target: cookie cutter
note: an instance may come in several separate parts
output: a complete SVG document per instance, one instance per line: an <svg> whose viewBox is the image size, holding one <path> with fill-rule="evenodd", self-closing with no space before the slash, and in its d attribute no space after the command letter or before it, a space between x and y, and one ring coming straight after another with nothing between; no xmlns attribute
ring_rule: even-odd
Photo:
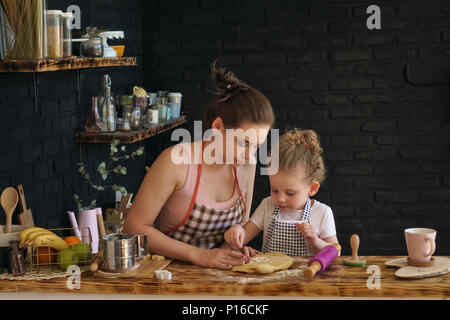
<svg viewBox="0 0 450 320"><path fill-rule="evenodd" d="M159 280L171 280L172 274L172 273L166 270L156 270L155 273L156 278Z"/></svg>

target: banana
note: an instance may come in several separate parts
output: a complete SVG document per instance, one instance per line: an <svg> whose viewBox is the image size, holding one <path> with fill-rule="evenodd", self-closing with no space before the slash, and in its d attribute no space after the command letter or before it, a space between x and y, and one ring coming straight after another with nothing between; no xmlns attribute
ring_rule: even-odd
<svg viewBox="0 0 450 320"><path fill-rule="evenodd" d="M27 238L25 239L25 243L28 245L32 244L34 240L34 239L41 235L46 234L50 234L55 235L54 233L48 230L44 230L46 231L36 231L28 234Z"/></svg>
<svg viewBox="0 0 450 320"><path fill-rule="evenodd" d="M58 236L54 234L41 234L36 237L33 242L34 246L46 246L51 247L57 250L59 250L62 248L68 248L68 244L61 238Z"/></svg>
<svg viewBox="0 0 450 320"><path fill-rule="evenodd" d="M21 241L20 242L20 246L21 246L29 242L30 237L36 236L36 234L43 233L52 233L52 232L46 229L40 228L32 228L35 230L30 230L29 232L25 233L24 232L24 236L20 236Z"/></svg>
<svg viewBox="0 0 450 320"><path fill-rule="evenodd" d="M27 228L22 231L19 236L21 241L21 242L25 242L24 239L26 239L29 234L36 231L45 231L46 229L38 227L29 227L31 228Z"/></svg>

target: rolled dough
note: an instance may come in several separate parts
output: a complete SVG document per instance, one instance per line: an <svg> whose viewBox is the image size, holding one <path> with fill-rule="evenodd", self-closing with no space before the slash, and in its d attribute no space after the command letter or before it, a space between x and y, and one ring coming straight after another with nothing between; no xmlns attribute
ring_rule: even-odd
<svg viewBox="0 0 450 320"><path fill-rule="evenodd" d="M232 271L248 273L268 274L273 273L280 270L284 270L290 268L293 263L293 259L283 253L279 252L267 252L269 253L259 254L252 258L249 263L239 266L233 266Z"/></svg>

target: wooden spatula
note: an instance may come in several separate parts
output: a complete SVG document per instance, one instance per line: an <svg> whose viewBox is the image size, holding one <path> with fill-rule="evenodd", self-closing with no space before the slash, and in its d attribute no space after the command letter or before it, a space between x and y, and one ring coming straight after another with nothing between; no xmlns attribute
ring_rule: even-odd
<svg viewBox="0 0 450 320"><path fill-rule="evenodd" d="M18 195L16 190L12 187L7 187L2 193L0 199L1 205L5 211L6 215L5 233L11 233L12 229L12 216L17 205L18 201Z"/></svg>
<svg viewBox="0 0 450 320"><path fill-rule="evenodd" d="M96 272L101 264L103 263L103 248L101 248L93 258L90 267L91 272ZM97 214L97 221L99 230L100 238L101 239L106 235L103 218L102 214Z"/></svg>
<svg viewBox="0 0 450 320"><path fill-rule="evenodd" d="M23 187L22 185L17 185L17 190L19 194L21 213L18 214L18 219L20 224L29 227L34 227L34 222L31 209L27 208L25 198Z"/></svg>

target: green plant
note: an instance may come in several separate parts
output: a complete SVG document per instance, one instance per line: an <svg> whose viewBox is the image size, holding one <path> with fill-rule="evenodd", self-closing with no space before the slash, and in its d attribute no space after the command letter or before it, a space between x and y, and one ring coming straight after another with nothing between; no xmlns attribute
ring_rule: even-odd
<svg viewBox="0 0 450 320"><path fill-rule="evenodd" d="M127 150L125 145L123 145L119 148L120 140L115 139L111 142L110 149L110 156L108 160L100 163L97 167L97 173L99 174L91 175L87 170L87 165L84 163L76 163L79 166L78 171L80 173L81 177L85 179L90 187L96 190L95 196L96 198L98 192L104 191L109 188L113 191L120 191L124 197L127 193L126 187L115 184L111 185L103 185L102 182L105 182L111 174L127 175L127 168L123 165L118 163L130 160L134 160L135 158L144 155L144 147L140 147L135 151L131 152L131 154L127 154ZM79 194L74 194L73 198L79 210L83 207ZM93 199L89 207L93 208L97 206L97 200Z"/></svg>

